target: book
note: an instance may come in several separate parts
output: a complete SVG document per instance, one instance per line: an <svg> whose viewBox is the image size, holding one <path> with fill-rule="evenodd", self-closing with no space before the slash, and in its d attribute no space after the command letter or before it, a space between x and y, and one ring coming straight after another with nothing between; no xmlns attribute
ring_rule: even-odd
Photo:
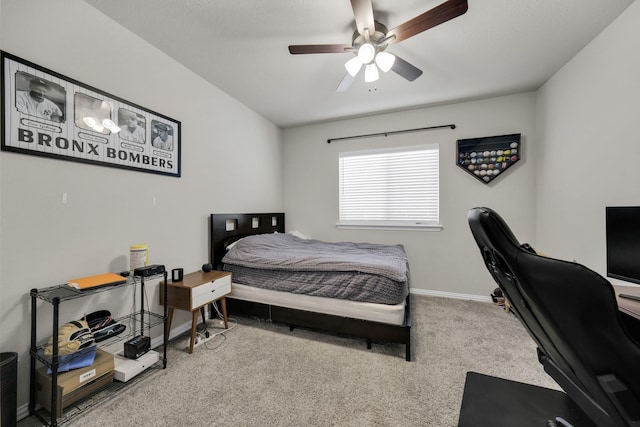
<svg viewBox="0 0 640 427"><path fill-rule="evenodd" d="M68 285L76 289L82 290L89 289L97 287L121 284L126 282L126 278L118 274L112 273L106 273L102 274L91 276L68 280Z"/></svg>

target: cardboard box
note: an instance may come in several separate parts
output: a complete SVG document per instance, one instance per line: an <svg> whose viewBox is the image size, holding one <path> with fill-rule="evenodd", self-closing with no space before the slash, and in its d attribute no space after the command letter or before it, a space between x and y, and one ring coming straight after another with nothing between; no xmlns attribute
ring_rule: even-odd
<svg viewBox="0 0 640 427"><path fill-rule="evenodd" d="M58 374L57 385L57 414L62 415L62 409L79 400L111 382L114 376L114 355L98 348L95 358L94 363L90 366L73 370ZM36 383L36 393L37 401L46 409L51 412L51 400L52 386L51 375L47 374L47 367L43 367L37 370Z"/></svg>
<svg viewBox="0 0 640 427"><path fill-rule="evenodd" d="M57 409L56 414L59 418L63 413L63 409L68 407L74 403L88 396L94 392L111 383L114 377L114 372L111 371L76 389L68 393L64 394L63 390L59 385L57 388L57 398L56 405ZM51 412L50 408L51 404L51 384L49 380L49 383L43 386L42 392L38 391L38 401L47 411Z"/></svg>

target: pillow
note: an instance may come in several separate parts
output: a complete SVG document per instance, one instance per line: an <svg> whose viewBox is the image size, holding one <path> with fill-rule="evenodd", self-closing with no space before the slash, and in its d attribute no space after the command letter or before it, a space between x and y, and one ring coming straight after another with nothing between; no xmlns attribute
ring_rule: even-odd
<svg viewBox="0 0 640 427"><path fill-rule="evenodd" d="M243 239L244 238L240 238L225 246L225 248L227 251L231 249Z"/></svg>
<svg viewBox="0 0 640 427"><path fill-rule="evenodd" d="M311 239L310 237L298 231L292 230L293 231L289 231L289 234L304 240L308 240Z"/></svg>

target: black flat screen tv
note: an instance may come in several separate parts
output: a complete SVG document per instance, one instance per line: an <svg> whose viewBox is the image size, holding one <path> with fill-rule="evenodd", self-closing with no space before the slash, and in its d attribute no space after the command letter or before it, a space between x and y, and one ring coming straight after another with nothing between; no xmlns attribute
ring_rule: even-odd
<svg viewBox="0 0 640 427"><path fill-rule="evenodd" d="M632 207L606 207L606 248L607 276L613 278L638 284L640 284L640 206Z"/></svg>

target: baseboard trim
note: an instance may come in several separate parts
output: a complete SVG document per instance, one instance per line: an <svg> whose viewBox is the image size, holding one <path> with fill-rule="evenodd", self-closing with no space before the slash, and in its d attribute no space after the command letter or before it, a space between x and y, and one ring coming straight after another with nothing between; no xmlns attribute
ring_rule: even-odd
<svg viewBox="0 0 640 427"><path fill-rule="evenodd" d="M492 302L491 296L486 296L469 294L465 294L449 292L431 290L412 288L410 290L410 294L441 297L454 299L469 300L483 302Z"/></svg>
<svg viewBox="0 0 640 427"><path fill-rule="evenodd" d="M191 330L191 320L173 328L170 332L169 341L185 333L186 332ZM156 348L163 345L164 341L162 336L157 336L151 340L151 347Z"/></svg>
<svg viewBox="0 0 640 427"><path fill-rule="evenodd" d="M29 416L29 404L27 403L23 405L22 405L17 408L17 414L16 412L17 421L20 421Z"/></svg>

